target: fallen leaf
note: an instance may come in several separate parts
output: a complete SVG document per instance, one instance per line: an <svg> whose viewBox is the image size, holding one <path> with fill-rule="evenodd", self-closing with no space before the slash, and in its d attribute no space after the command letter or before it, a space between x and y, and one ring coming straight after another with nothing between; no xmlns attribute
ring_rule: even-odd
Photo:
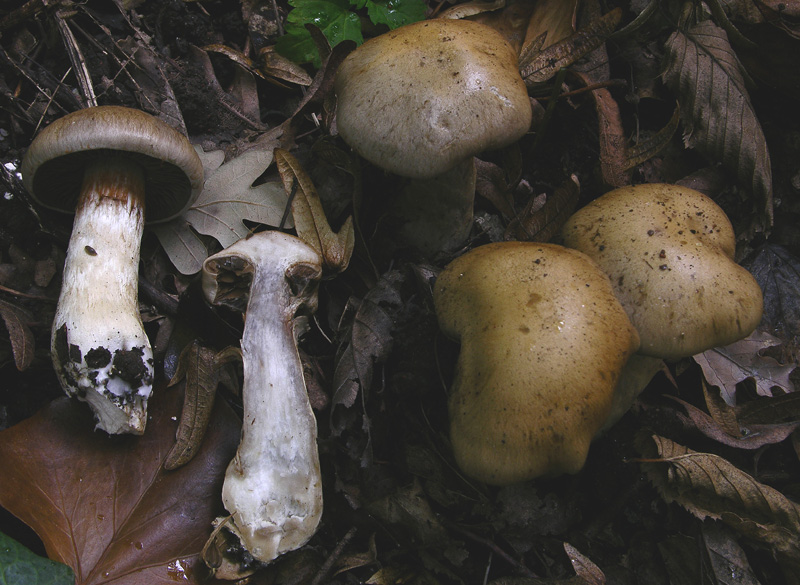
<svg viewBox="0 0 800 585"><path fill-rule="evenodd" d="M773 358L760 355L762 350L780 344L780 340L765 332L757 330L748 337L725 347L715 348L694 356L694 360L700 365L708 383L719 388L726 403L730 405L736 405L736 385L748 378L756 383L757 394L764 396L773 396L773 388L777 387L786 392L794 392L794 387L789 377L797 365L793 364L782 365Z"/></svg>
<svg viewBox="0 0 800 585"><path fill-rule="evenodd" d="M216 168L207 172L204 187L194 204L179 218L165 224L152 226L161 244L180 272L184 274L194 274L202 268L202 263L208 255L208 250L194 231L215 238L224 249L251 232L244 220L271 226L278 226L284 221L283 227L292 227L292 221L285 221L288 198L281 184L277 182L268 182L253 186L253 182L260 177L273 161L272 149L278 144L277 136L271 148L265 143L240 155ZM203 153L204 169L209 167L208 159L219 160L218 153Z"/></svg>
<svg viewBox="0 0 800 585"><path fill-rule="evenodd" d="M564 542L563 547L568 556L577 576L581 578L586 585L605 585L606 581L605 575L599 567L579 551L571 544Z"/></svg>
<svg viewBox="0 0 800 585"><path fill-rule="evenodd" d="M553 194L547 197L543 205L537 208L532 205L536 198L532 198L518 217L511 221L506 230L506 239L528 241L547 242L560 231L561 227L576 208L580 192L580 184L577 177L573 174L555 190Z"/></svg>
<svg viewBox="0 0 800 585"><path fill-rule="evenodd" d="M3 320L7 329L12 348L15 364L18 370L22 371L28 368L33 360L35 347L33 334L28 326L34 319L27 311L4 301L0 300L0 316Z"/></svg>
<svg viewBox="0 0 800 585"><path fill-rule="evenodd" d="M762 289L764 298L764 309L762 324L777 335L789 340L800 339L800 259L781 246L766 243L746 265Z"/></svg>
<svg viewBox="0 0 800 585"><path fill-rule="evenodd" d="M347 268L354 249L355 237L352 216L348 217L337 232L333 232L324 211L315 186L297 159L286 150L275 149L275 158L287 197L291 197L291 204L297 235L316 250L322 257L324 267L331 272L342 272Z"/></svg>
<svg viewBox="0 0 800 585"><path fill-rule="evenodd" d="M702 537L711 572L715 575L715 582L720 584L731 583L738 585L761 585L751 568L744 550L739 546L730 530L717 523L705 523L702 529Z"/></svg>
<svg viewBox="0 0 800 585"><path fill-rule="evenodd" d="M0 505L29 525L40 537L50 558L73 567L76 585L172 585L177 581L200 584L199 554L211 531L212 520L222 511L220 496L224 472L238 445L239 421L223 402L215 409L207 441L193 460L177 471L164 471L163 463L173 443L182 396L179 389L156 388L149 407L150 419L144 436L109 436L95 431L91 412L84 404L65 397L51 402L36 415L0 433L0 466L3 470L3 480L0 484Z"/></svg>
<svg viewBox="0 0 800 585"><path fill-rule="evenodd" d="M721 521L755 543L771 549L788 566L800 566L800 506L787 498L779 491L757 481L722 457L713 454L699 453L657 435L653 435L639 442L640 449L646 458L641 465L666 502L675 502L700 519L710 518Z"/></svg>
<svg viewBox="0 0 800 585"><path fill-rule="evenodd" d="M622 14L620 9L616 8L599 17L572 35L549 46L536 54L530 55L529 60L520 63L520 73L523 79L528 86L544 82L553 77L558 70L574 63L595 49L601 46L614 31L621 20Z"/></svg>
<svg viewBox="0 0 800 585"><path fill-rule="evenodd" d="M38 556L28 549L1 532L0 533L0 582L4 585L73 585L75 581L73 571L65 565Z"/></svg>
<svg viewBox="0 0 800 585"><path fill-rule="evenodd" d="M184 401L174 445L167 456L164 465L166 470L173 470L186 464L194 457L201 446L213 411L217 387L222 373L222 367L227 361L241 360L241 351L237 348L229 348L218 353L194 341L187 346L180 355L176 372L169 384L170 387L185 378Z"/></svg>
<svg viewBox="0 0 800 585"><path fill-rule="evenodd" d="M399 307L403 300L397 287L402 275L395 270L384 275L364 297L356 310L350 327L338 352L333 380L332 417L337 406L351 407L355 402L359 389L368 389L371 385L375 365L384 361L388 356L392 346L393 321L390 314L390 309ZM334 423L333 430L338 430Z"/></svg>
<svg viewBox="0 0 800 585"><path fill-rule="evenodd" d="M721 162L727 169L738 177L740 183L750 189L756 216L750 228L760 231L769 230L773 221L772 180L770 159L765 138L747 92L742 68L723 29L707 19L684 30L675 31L666 42L666 65L663 75L664 82L676 95L681 105L681 115L684 125L684 141L688 147L695 148L713 160Z"/></svg>

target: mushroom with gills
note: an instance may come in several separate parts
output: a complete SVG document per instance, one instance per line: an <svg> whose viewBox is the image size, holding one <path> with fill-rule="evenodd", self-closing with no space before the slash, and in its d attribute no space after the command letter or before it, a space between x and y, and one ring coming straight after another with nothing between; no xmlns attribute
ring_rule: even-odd
<svg viewBox="0 0 800 585"><path fill-rule="evenodd" d="M506 485L539 477L578 472L584 464L590 443L608 416L620 371L639 345L638 336L614 294L607 276L585 254L556 245L527 242L502 242L481 246L455 259L439 274L434 287L434 304L441 332L461 343L449 401L450 437L457 464L469 476L489 484Z"/></svg>
<svg viewBox="0 0 800 585"><path fill-rule="evenodd" d="M525 84L519 75L517 55L508 42L491 27L470 21L435 19L404 26L369 40L348 55L337 72L334 89L337 97L336 121L339 134L356 152L377 166L394 174L411 179L389 210L403 223L398 236L425 254L455 250L467 240L472 224L476 173L473 157L484 151L502 148L519 140L530 128L532 112Z"/></svg>
<svg viewBox="0 0 800 585"><path fill-rule="evenodd" d="M209 302L245 312L245 321L241 344L244 373L243 390L243 424L240 445L226 472L222 493L223 503L232 516L232 529L248 552L259 561L270 562L282 554L305 544L316 531L323 507L315 418L309 402L296 340L295 316L301 308L313 313L317 302L317 286L322 271L320 255L299 238L275 230L253 234L205 260L201 284Z"/></svg>
<svg viewBox="0 0 800 585"><path fill-rule="evenodd" d="M65 392L89 403L97 418L97 426L109 433L143 433L146 422L146 410L154 375L152 351L138 311L138 262L144 223L171 220L188 208L203 186L202 162L186 137L158 119L138 110L106 105L75 112L53 122L39 133L28 149L21 166L24 184L35 200L48 209L76 213L67 251L61 290L52 329L51 352L56 373Z"/></svg>
<svg viewBox="0 0 800 585"><path fill-rule="evenodd" d="M633 381L621 392L610 423L622 416L649 379L659 370L662 359L672 360L691 356L716 347L730 344L749 335L760 323L763 308L762 291L753 276L734 261L736 239L731 223L723 211L711 198L690 188L664 184L643 184L613 190L591 202L570 217L561 230L561 243L589 255L609 276L616 294L641 338L641 347L624 377Z"/></svg>

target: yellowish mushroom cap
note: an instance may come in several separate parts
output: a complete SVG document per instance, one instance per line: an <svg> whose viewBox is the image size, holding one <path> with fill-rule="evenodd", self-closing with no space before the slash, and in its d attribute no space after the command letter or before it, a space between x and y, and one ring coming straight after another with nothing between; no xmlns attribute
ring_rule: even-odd
<svg viewBox="0 0 800 585"><path fill-rule="evenodd" d="M614 294L607 276L585 254L559 246L527 242L505 242L481 246L454 260L438 277L433 295L440 330L462 344L449 403L452 447L458 464L467 475L490 484L505 485L545 475L576 472L583 467L591 441L608 416L620 370L639 345L638 336Z"/></svg>
<svg viewBox="0 0 800 585"><path fill-rule="evenodd" d="M640 352L649 356L671 359L691 356L714 347L726 345L747 336L760 322L762 311L762 292L752 275L734 262L735 236L730 222L722 209L707 196L686 187L662 184L646 184L613 190L582 208L567 221L561 232L563 243L591 256L609 276L619 299L639 333L642 343Z"/></svg>

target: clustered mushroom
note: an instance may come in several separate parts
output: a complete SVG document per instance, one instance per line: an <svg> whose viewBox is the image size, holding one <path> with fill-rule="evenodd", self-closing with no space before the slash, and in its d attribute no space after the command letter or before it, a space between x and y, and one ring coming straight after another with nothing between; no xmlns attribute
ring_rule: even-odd
<svg viewBox="0 0 800 585"><path fill-rule="evenodd" d="M138 262L144 222L166 221L180 215L199 193L203 183L202 163L193 147L183 135L161 121L141 111L111 105L74 112L50 124L34 139L21 164L24 186L42 206L60 211L76 212L66 256L61 291L52 328L51 353L57 375L65 392L89 403L97 418L97 426L109 433L143 433L146 422L146 408L154 376L152 350L142 324L138 306Z"/></svg>
<svg viewBox="0 0 800 585"><path fill-rule="evenodd" d="M749 335L760 323L763 302L761 289L751 274L735 262L735 233L725 213L711 198L690 188L663 184L643 184L610 191L579 210L564 225L561 232L561 243L586 253L609 275L616 294L640 336L641 348L624 375L628 380L620 390L618 402L610 422L622 415L659 367L662 359L678 359L732 343Z"/></svg>
<svg viewBox="0 0 800 585"><path fill-rule="evenodd" d="M462 343L449 400L450 436L457 464L467 475L490 484L504 485L547 475L577 472L584 464L590 443L609 415L616 384L625 362L639 347L639 338L612 290L608 277L583 253L556 245L527 242L501 242L478 247L451 262L437 278L434 290L434 302L439 325L444 334Z"/></svg>
<svg viewBox="0 0 800 585"><path fill-rule="evenodd" d="M525 85L518 72L517 55L502 35L490 27L470 21L433 19L408 25L369 40L350 54L339 68L335 82L338 133L355 151L378 167L410 180L390 210L400 223L398 238L427 254L456 249L468 238L472 224L476 173L473 157L483 151L502 148L520 139L530 128L532 112Z"/></svg>
<svg viewBox="0 0 800 585"><path fill-rule="evenodd" d="M318 453L316 420L309 402L296 341L296 314L302 309L313 312L317 302L317 286L322 270L322 260L315 250L297 237L274 231L266 231L241 240L205 260L202 278L203 290L209 302L245 312L245 322L241 342L244 378L243 385L243 424L240 445L226 472L222 493L223 503L232 516L232 529L248 552L258 561L269 562L286 552L304 545L316 531L322 512L323 504Z"/></svg>

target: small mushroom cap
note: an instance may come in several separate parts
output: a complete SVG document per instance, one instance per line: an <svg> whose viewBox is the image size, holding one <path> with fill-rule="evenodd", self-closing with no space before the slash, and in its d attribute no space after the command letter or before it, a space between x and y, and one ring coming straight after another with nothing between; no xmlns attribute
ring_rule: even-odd
<svg viewBox="0 0 800 585"><path fill-rule="evenodd" d="M341 65L334 84L337 97L337 127L343 139L363 157L382 168L402 176L417 178L431 178L448 170L464 159L486 150L497 149L517 141L530 128L532 112L525 85L519 74L517 55L504 38L492 28L471 21L435 19L407 25L369 40L350 54Z"/></svg>
<svg viewBox="0 0 800 585"><path fill-rule="evenodd" d="M37 201L45 207L59 211L74 212L83 181L84 169L88 163L110 152L129 154L144 170L146 199L146 221L151 222L167 221L179 215L189 207L203 186L203 170L200 158L186 137L162 121L142 111L116 106L100 106L74 112L55 121L40 132L28 149L21 167L24 185Z"/></svg>
<svg viewBox="0 0 800 585"><path fill-rule="evenodd" d="M608 417L618 376L629 357L639 348L638 336L614 294L608 278L585 254L556 245L527 242L503 242L478 247L453 261L439 276L434 287L434 303L441 331L462 343L449 402L451 441L458 465L469 476L491 484L504 485L547 475L577 472L583 466L591 441Z"/></svg>
<svg viewBox="0 0 800 585"><path fill-rule="evenodd" d="M647 184L613 190L592 202L573 215L562 228L562 243L590 255L609 276L619 299L639 333L642 344L640 352L648 356L674 359L693 355L717 346L727 345L750 334L760 322L762 311L762 292L752 275L734 262L735 236L730 222L722 209L707 196L686 187L662 184Z"/></svg>

